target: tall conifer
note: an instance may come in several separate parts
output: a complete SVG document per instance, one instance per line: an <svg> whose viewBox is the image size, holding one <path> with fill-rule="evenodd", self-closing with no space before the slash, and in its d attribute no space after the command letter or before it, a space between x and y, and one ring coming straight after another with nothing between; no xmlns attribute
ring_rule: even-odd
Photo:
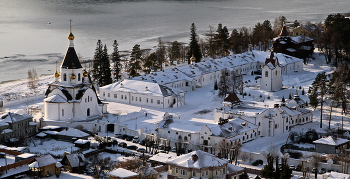
<svg viewBox="0 0 350 179"><path fill-rule="evenodd" d="M112 70L114 81L116 81L120 80L121 76L120 74L122 66L121 61L121 59L119 53L117 40L114 40L113 47L113 53L111 55L111 60L113 64L112 65Z"/></svg>
<svg viewBox="0 0 350 179"><path fill-rule="evenodd" d="M193 55L195 58L195 63L200 62L202 56L198 42L196 31L196 27L194 23L193 22L191 26L190 41L189 46L189 50L187 54L187 59L189 60ZM187 62L190 63L190 61Z"/></svg>

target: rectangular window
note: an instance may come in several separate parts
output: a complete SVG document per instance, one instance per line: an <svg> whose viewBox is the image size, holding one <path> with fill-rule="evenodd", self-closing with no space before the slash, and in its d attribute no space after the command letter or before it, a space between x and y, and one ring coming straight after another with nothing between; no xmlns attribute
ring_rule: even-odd
<svg viewBox="0 0 350 179"><path fill-rule="evenodd" d="M121 99L123 99L123 95L121 95Z"/></svg>
<svg viewBox="0 0 350 179"><path fill-rule="evenodd" d="M195 177L196 175L196 171L192 171L192 177Z"/></svg>
<svg viewBox="0 0 350 179"><path fill-rule="evenodd" d="M183 176L187 176L187 170L185 170L181 169L180 172L181 175Z"/></svg>
<svg viewBox="0 0 350 179"><path fill-rule="evenodd" d="M140 103L141 101L141 96L139 99Z"/></svg>
<svg viewBox="0 0 350 179"><path fill-rule="evenodd" d="M85 102L86 104L87 100L85 97Z"/></svg>
<svg viewBox="0 0 350 179"><path fill-rule="evenodd" d="M132 96L132 101L134 101L134 96Z"/></svg>
<svg viewBox="0 0 350 179"><path fill-rule="evenodd" d="M62 109L62 116L64 116L64 109Z"/></svg>
<svg viewBox="0 0 350 179"><path fill-rule="evenodd" d="M146 101L148 104L149 99L148 101L148 97Z"/></svg>
<svg viewBox="0 0 350 179"><path fill-rule="evenodd" d="M110 93L108 93L108 97L110 97Z"/></svg>
<svg viewBox="0 0 350 179"><path fill-rule="evenodd" d="M157 104L160 104L160 100L157 100Z"/></svg>
<svg viewBox="0 0 350 179"><path fill-rule="evenodd" d="M105 97L105 92L103 92L103 97Z"/></svg>
<svg viewBox="0 0 350 179"><path fill-rule="evenodd" d="M127 100L127 96L125 94L125 100Z"/></svg>
<svg viewBox="0 0 350 179"><path fill-rule="evenodd" d="M277 124L275 124L275 130L277 128Z"/></svg>
<svg viewBox="0 0 350 179"><path fill-rule="evenodd" d="M136 103L138 99L136 96L135 100L136 98Z"/></svg>
<svg viewBox="0 0 350 179"><path fill-rule="evenodd" d="M90 101L92 101L92 97L90 97Z"/></svg>
<svg viewBox="0 0 350 179"><path fill-rule="evenodd" d="M175 169L175 173L178 173L178 168L176 167Z"/></svg>
<svg viewBox="0 0 350 179"><path fill-rule="evenodd" d="M153 99L151 99L151 103L153 103Z"/></svg>
<svg viewBox="0 0 350 179"><path fill-rule="evenodd" d="M117 94L114 94L114 98L117 98Z"/></svg>

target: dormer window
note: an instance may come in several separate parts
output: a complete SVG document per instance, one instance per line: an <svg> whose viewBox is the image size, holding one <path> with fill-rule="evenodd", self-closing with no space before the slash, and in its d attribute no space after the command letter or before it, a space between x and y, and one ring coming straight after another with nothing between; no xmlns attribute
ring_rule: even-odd
<svg viewBox="0 0 350 179"><path fill-rule="evenodd" d="M268 71L265 71L265 77L268 77Z"/></svg>

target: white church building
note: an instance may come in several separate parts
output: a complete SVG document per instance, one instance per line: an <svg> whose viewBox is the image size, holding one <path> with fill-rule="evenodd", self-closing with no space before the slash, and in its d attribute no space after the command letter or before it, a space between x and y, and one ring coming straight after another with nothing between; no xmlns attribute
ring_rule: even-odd
<svg viewBox="0 0 350 179"><path fill-rule="evenodd" d="M260 80L260 88L261 90L272 91L276 91L281 89L282 87L282 69L279 62L277 57L274 57L274 53L272 52L271 51L270 57L266 59L265 63L262 67L262 77Z"/></svg>
<svg viewBox="0 0 350 179"><path fill-rule="evenodd" d="M73 42L74 36L71 31L68 37L69 41L69 47L63 60L60 67L60 74L56 69L54 82L50 84L45 94L44 103L44 121L80 121L93 120L98 118L102 118L103 113L107 113L107 105L101 102L97 95L96 90L87 71L83 69L76 53Z"/></svg>

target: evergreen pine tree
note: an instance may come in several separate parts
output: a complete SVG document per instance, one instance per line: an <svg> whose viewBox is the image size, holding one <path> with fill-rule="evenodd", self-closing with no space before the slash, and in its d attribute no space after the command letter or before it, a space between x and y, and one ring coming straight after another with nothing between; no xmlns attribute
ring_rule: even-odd
<svg viewBox="0 0 350 179"><path fill-rule="evenodd" d="M290 92L288 99L290 99L291 101L292 97Z"/></svg>
<svg viewBox="0 0 350 179"><path fill-rule="evenodd" d="M315 110L317 108L319 100L318 102L318 100L317 96L318 96L316 92L312 92L309 96L310 103L309 103Z"/></svg>
<svg viewBox="0 0 350 179"><path fill-rule="evenodd" d="M254 178L256 179L260 179L262 178L258 175Z"/></svg>
<svg viewBox="0 0 350 179"><path fill-rule="evenodd" d="M302 95L305 95L305 91L303 87L302 91Z"/></svg>
<svg viewBox="0 0 350 179"><path fill-rule="evenodd" d="M136 44L133 48L131 54L129 74L132 77L139 76L139 73L138 75L137 70L141 70L141 66L142 54L140 49L140 45Z"/></svg>
<svg viewBox="0 0 350 179"><path fill-rule="evenodd" d="M242 179L249 179L249 175L245 172L241 175L240 176L239 178Z"/></svg>
<svg viewBox="0 0 350 179"><path fill-rule="evenodd" d="M119 53L117 40L114 40L113 47L113 53L111 55L111 60L113 64L112 65L112 70L114 81L117 81L121 79L121 75L120 74L122 66L121 61L121 59Z"/></svg>
<svg viewBox="0 0 350 179"><path fill-rule="evenodd" d="M102 74L100 80L99 79L99 84L100 86L104 86L112 83L111 72L109 58L107 47L105 44L102 54L101 62L101 66L100 73Z"/></svg>
<svg viewBox="0 0 350 179"><path fill-rule="evenodd" d="M284 95L282 98L282 101L284 104L285 100Z"/></svg>
<svg viewBox="0 0 350 179"><path fill-rule="evenodd" d="M191 26L190 41L189 46L189 50L187 54L188 63L190 63L190 60L189 60L192 56L195 57L195 63L200 62L201 58L202 58L202 54L201 53L200 48L197 37L196 31L196 27L194 23L193 22Z"/></svg>
<svg viewBox="0 0 350 179"><path fill-rule="evenodd" d="M93 61L92 76L95 81L97 81L98 85L100 85L100 80L102 75L101 72L101 63L103 52L103 46L101 40L98 40L97 43L96 47Z"/></svg>

